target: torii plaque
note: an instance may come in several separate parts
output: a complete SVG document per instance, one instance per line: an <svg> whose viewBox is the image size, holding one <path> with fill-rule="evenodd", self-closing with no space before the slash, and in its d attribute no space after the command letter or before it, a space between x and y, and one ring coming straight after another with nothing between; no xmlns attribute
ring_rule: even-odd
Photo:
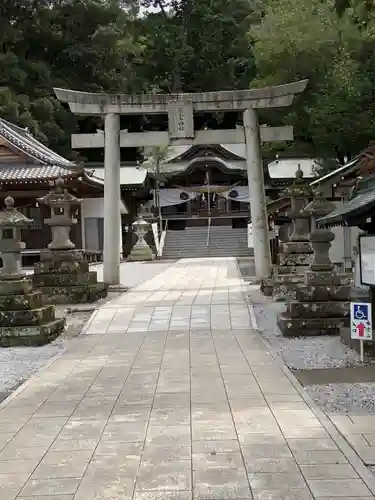
<svg viewBox="0 0 375 500"><path fill-rule="evenodd" d="M209 139L211 144L214 131L194 131L193 118L195 111L242 111L244 115L244 129L233 131L215 131L216 135L229 134L234 142L246 142L248 180L253 231L256 275L258 279L270 276L271 266L262 162L260 148L262 134L267 130L266 134L272 140L272 128L264 129L258 125L257 109L286 107L292 104L295 96L303 92L309 80L302 81L259 89L202 93L133 95L119 94L89 93L55 88L55 94L60 101L68 103L72 112L79 115L99 115L104 116L105 129L104 138L99 135L88 138L90 143L87 147L99 147L98 142L103 141L105 150L104 211L104 281L112 285L118 285L120 280L120 235L118 229L121 223L120 216L120 147L178 144L206 144ZM120 132L120 115L168 114L169 122L169 131L131 134ZM277 129L278 140L290 140L290 127L283 136L283 130Z"/></svg>

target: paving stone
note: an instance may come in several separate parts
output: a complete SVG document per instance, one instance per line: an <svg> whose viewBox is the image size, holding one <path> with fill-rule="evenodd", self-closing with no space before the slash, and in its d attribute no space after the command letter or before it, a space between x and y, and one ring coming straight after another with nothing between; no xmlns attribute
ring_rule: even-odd
<svg viewBox="0 0 375 500"><path fill-rule="evenodd" d="M164 490L160 492L156 491L139 491L141 492L136 491L134 495L134 500L192 500L192 491L166 491Z"/></svg>
<svg viewBox="0 0 375 500"><path fill-rule="evenodd" d="M78 486L80 482L80 478L58 478L54 479L32 479L28 480L21 492L21 496L42 496L53 495L74 494L77 490Z"/></svg>
<svg viewBox="0 0 375 500"><path fill-rule="evenodd" d="M101 437L102 441L127 442L143 442L145 438L147 429L147 422L136 422L126 423L126 426L122 423L111 422L106 425L104 429Z"/></svg>
<svg viewBox="0 0 375 500"><path fill-rule="evenodd" d="M193 449L193 453L208 453L212 454L236 452L240 451L240 446L238 440L232 439L234 440L209 440L207 441L203 440L197 441L193 441L192 445Z"/></svg>
<svg viewBox="0 0 375 500"><path fill-rule="evenodd" d="M25 497L23 496L17 497L17 500L73 500L73 495L47 495L49 496L42 495L44 496L39 496Z"/></svg>
<svg viewBox="0 0 375 500"><path fill-rule="evenodd" d="M151 412L150 421L150 425L190 425L190 410L187 406L182 408L177 408L173 409L169 408L163 409L155 409Z"/></svg>
<svg viewBox="0 0 375 500"><path fill-rule="evenodd" d="M191 433L190 426L183 425L179 426L151 426L150 424L146 437L146 442L154 445L161 446L191 446Z"/></svg>
<svg viewBox="0 0 375 500"><path fill-rule="evenodd" d="M144 490L151 491L155 490L159 491L166 490L187 490L191 489L191 460L178 460L163 461L143 460L141 464L136 483L136 489L141 491Z"/></svg>
<svg viewBox="0 0 375 500"><path fill-rule="evenodd" d="M211 453L193 453L192 459L193 463L193 468L195 472L198 476L200 471L208 470L214 468L221 468L236 467L239 469L243 469L243 460L242 456L240 452L228 452L226 453L213 454Z"/></svg>
<svg viewBox="0 0 375 500"><path fill-rule="evenodd" d="M326 464L324 465L301 465L300 468L302 473L306 479L339 479L354 478L358 478L358 476L354 469L348 464Z"/></svg>
<svg viewBox="0 0 375 500"><path fill-rule="evenodd" d="M177 459L186 460L190 460L192 455L191 447L187 446L157 446L150 444L146 444L142 456L143 460L148 461L162 461L179 460Z"/></svg>
<svg viewBox="0 0 375 500"><path fill-rule="evenodd" d="M293 452L296 451L305 451L334 450L338 450L337 446L332 439L287 439L288 444Z"/></svg>
<svg viewBox="0 0 375 500"><path fill-rule="evenodd" d="M289 473L276 473L250 472L248 475L249 480L252 490L271 490L279 488L281 484L282 485L287 484L289 489L302 489L307 486L303 477L298 470L296 474L295 472Z"/></svg>
<svg viewBox="0 0 375 500"><path fill-rule="evenodd" d="M109 422L125 423L126 422L130 423L147 422L149 421L151 410L151 405L127 405L123 406L118 404L114 408L109 418Z"/></svg>
<svg viewBox="0 0 375 500"><path fill-rule="evenodd" d="M92 451L79 451L59 452L49 451L44 457L32 475L31 479L67 478L75 478L82 477L92 456Z"/></svg>
<svg viewBox="0 0 375 500"><path fill-rule="evenodd" d="M101 434L103 431L106 424L106 420L69 420L66 424L61 431L58 437L58 441L62 441L93 439L99 439Z"/></svg>
<svg viewBox="0 0 375 500"><path fill-rule="evenodd" d="M346 479L348 480L340 479L339 481L334 479L330 479L328 480L307 480L309 486L313 494L317 497L325 497L330 496L334 497L351 496L363 496L370 495L369 491L362 481L359 479Z"/></svg>
<svg viewBox="0 0 375 500"><path fill-rule="evenodd" d="M15 446L11 441L0 453L0 461L15 460L32 460L37 459L41 460L47 451L49 446L33 447L25 447Z"/></svg>
<svg viewBox="0 0 375 500"><path fill-rule="evenodd" d="M294 459L290 458L257 458L251 457L250 459L247 455L247 460L245 457L246 468L248 472L253 473L278 473L299 474L299 470L297 465Z"/></svg>
<svg viewBox="0 0 375 500"><path fill-rule="evenodd" d="M251 498L249 484L244 470L237 467L217 467L213 466L205 469L196 469L193 474L194 478L194 499L202 500L205 499L221 500L228 499L242 499Z"/></svg>
<svg viewBox="0 0 375 500"><path fill-rule="evenodd" d="M327 450L313 451L299 451L293 452L294 457L298 465L323 465L328 464L347 463L347 460L343 454L339 451Z"/></svg>
<svg viewBox="0 0 375 500"><path fill-rule="evenodd" d="M285 490L286 489L278 490L273 490L253 491L253 499L256 500L315 500L307 488L303 489ZM322 498L318 500L323 500Z"/></svg>

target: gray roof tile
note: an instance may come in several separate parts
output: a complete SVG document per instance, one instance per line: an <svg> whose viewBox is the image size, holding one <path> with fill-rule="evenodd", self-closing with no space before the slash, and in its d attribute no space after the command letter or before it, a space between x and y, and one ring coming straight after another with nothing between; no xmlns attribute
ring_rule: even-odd
<svg viewBox="0 0 375 500"><path fill-rule="evenodd" d="M37 160L41 163L51 165L55 165L67 168L74 168L75 164L59 155L45 146L32 136L28 131L17 126L5 120L0 119L0 135L16 148L20 150L31 158Z"/></svg>

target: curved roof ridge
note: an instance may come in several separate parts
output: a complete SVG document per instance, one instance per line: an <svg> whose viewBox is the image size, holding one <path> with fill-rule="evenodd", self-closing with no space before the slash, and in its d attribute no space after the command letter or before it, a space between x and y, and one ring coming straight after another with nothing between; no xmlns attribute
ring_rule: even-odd
<svg viewBox="0 0 375 500"><path fill-rule="evenodd" d="M0 136L1 136L12 145L22 152L23 152L33 159L45 164L53 165L57 165L64 168L71 169L76 167L75 163L70 161L51 150L36 139L26 130L12 123L0 118Z"/></svg>

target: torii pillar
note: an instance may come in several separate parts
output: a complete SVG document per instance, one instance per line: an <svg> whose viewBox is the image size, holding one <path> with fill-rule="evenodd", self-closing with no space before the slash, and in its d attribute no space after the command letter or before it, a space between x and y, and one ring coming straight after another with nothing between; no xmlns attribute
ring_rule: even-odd
<svg viewBox="0 0 375 500"><path fill-rule="evenodd" d="M296 96L305 90L308 79L288 84L251 90L211 92L207 93L138 95L89 93L55 88L55 94L60 101L68 103L72 112L78 115L95 115L104 116L105 129L104 138L105 158L104 203L104 281L114 286L120 285L120 247L119 236L120 214L120 147L128 147L209 144L226 142L239 143L246 141L247 151L247 164L251 217L253 229L256 278L260 279L269 277L271 273L271 265L261 149L261 140L290 140L290 130L285 134L282 128L263 128L258 125L257 110L290 106ZM194 112L213 112L238 111L243 112L244 130L194 131ZM168 114L169 124L169 132L129 133L120 131L120 115ZM99 134L86 137L87 147L101 147L97 144L103 139Z"/></svg>

